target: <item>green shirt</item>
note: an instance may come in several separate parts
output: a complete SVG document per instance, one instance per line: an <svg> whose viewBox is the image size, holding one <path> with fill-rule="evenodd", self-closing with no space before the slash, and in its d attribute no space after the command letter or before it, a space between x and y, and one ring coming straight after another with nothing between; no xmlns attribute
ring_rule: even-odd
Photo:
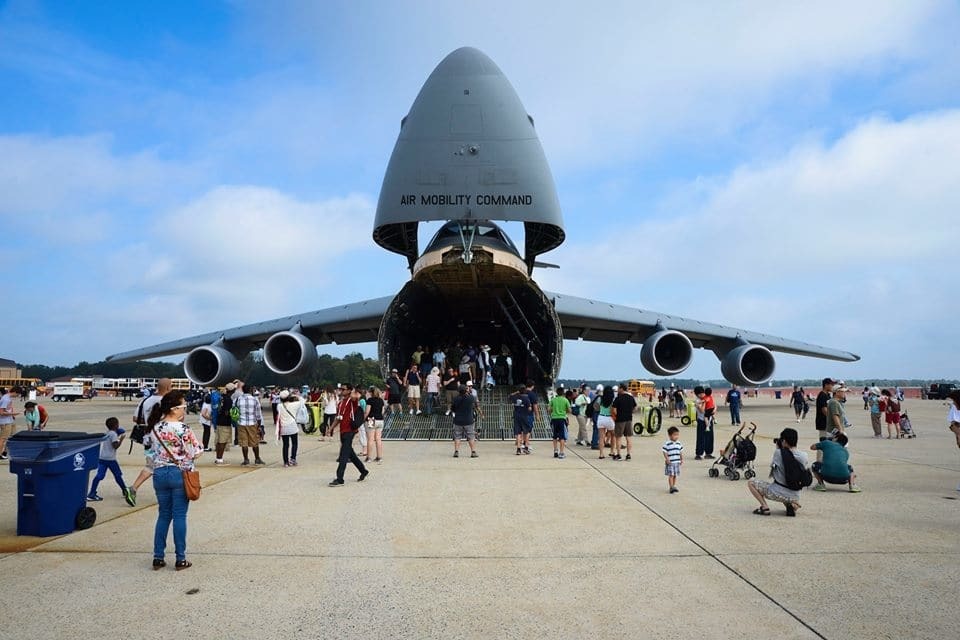
<svg viewBox="0 0 960 640"><path fill-rule="evenodd" d="M570 402L564 395L557 395L550 401L551 419L561 419L566 417L570 410Z"/></svg>
<svg viewBox="0 0 960 640"><path fill-rule="evenodd" d="M844 423L844 411L843 404L838 400L834 399L830 399L827 404L827 425L826 430L831 431L839 426L842 430ZM834 419L838 416L839 420Z"/></svg>
<svg viewBox="0 0 960 640"><path fill-rule="evenodd" d="M823 452L822 465L819 473L826 478L840 480L847 480L850 476L850 472L848 466L849 452L841 445L831 440L826 440L815 444L817 448Z"/></svg>

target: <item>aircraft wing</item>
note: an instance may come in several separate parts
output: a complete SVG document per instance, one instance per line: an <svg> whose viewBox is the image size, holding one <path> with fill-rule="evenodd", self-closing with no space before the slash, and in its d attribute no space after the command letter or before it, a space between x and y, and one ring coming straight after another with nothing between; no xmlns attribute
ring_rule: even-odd
<svg viewBox="0 0 960 640"><path fill-rule="evenodd" d="M228 343L239 346L248 351L258 348L272 335L278 332L287 331L299 323L301 332L310 338L316 344L350 344L376 341L381 320L393 298L389 296L329 308L194 336L108 356L105 360L115 362L126 362L188 352L196 347L210 345L221 339Z"/></svg>
<svg viewBox="0 0 960 640"><path fill-rule="evenodd" d="M710 349L719 355L728 351L736 342L738 338L750 343L764 346L773 351L847 362L859 361L860 357L850 352L744 330L661 313L577 297L544 292L553 303L562 327L564 339L616 343L642 343L660 327L684 333L696 348Z"/></svg>

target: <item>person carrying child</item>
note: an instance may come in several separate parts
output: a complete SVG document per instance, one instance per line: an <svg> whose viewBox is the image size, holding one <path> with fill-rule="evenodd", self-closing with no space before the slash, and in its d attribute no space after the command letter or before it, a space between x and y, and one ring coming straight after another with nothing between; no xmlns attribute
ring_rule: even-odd
<svg viewBox="0 0 960 640"><path fill-rule="evenodd" d="M682 454L683 446L679 441L679 429L674 426L668 429L668 439L662 447L665 463L665 469L664 473L668 478L669 494L677 493L679 490L676 486L677 479L680 474L681 466L683 463L683 458Z"/></svg>
<svg viewBox="0 0 960 640"><path fill-rule="evenodd" d="M116 451L120 446L125 436L125 431L119 427L119 420L115 417L110 417L104 422L108 432L101 444L98 470L94 478L89 492L87 496L87 501L102 501L103 499L97 492L99 483L104 479L108 470L110 471L121 489L125 501L131 506L135 506L135 501L131 489L125 485L120 467L116 457Z"/></svg>

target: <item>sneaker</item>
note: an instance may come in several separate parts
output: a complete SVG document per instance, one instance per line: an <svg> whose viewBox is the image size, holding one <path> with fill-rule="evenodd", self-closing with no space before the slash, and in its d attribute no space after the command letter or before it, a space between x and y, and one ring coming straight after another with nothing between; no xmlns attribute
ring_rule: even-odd
<svg viewBox="0 0 960 640"><path fill-rule="evenodd" d="M128 505L132 507L136 507L136 490L131 487L126 487L123 492L124 498Z"/></svg>
<svg viewBox="0 0 960 640"><path fill-rule="evenodd" d="M523 448L523 453L527 455L531 454L531 449L527 448Z"/></svg>
<svg viewBox="0 0 960 640"><path fill-rule="evenodd" d="M702 457L704 457L704 459L709 459L707 460L713 459L716 457L710 454L706 454Z"/></svg>
<svg viewBox="0 0 960 640"><path fill-rule="evenodd" d="M518 455L518 456L522 454L522 452L521 448L517 448L516 451L516 455ZM960 490L960 486L958 486L958 490Z"/></svg>
<svg viewBox="0 0 960 640"><path fill-rule="evenodd" d="M471 458L476 458L478 457L478 453L476 451L472 451L474 452L471 452Z"/></svg>
<svg viewBox="0 0 960 640"><path fill-rule="evenodd" d="M422 415L422 411L421 410L417 410L415 415L420 416L418 415Z"/></svg>
<svg viewBox="0 0 960 640"><path fill-rule="evenodd" d="M533 449L528 445L525 446L526 453L532 453Z"/></svg>
<svg viewBox="0 0 960 640"><path fill-rule="evenodd" d="M291 459L290 462L290 466L298 466L298 463L296 459Z"/></svg>
<svg viewBox="0 0 960 640"><path fill-rule="evenodd" d="M454 451L453 456L454 458L458 458L459 456L459 451Z"/></svg>
<svg viewBox="0 0 960 640"><path fill-rule="evenodd" d="M291 466L289 462L284 462L283 465L284 468L289 467Z"/></svg>
<svg viewBox="0 0 960 640"><path fill-rule="evenodd" d="M565 457L566 457L564 452L560 452L558 456L559 459L565 459Z"/></svg>
<svg viewBox="0 0 960 640"><path fill-rule="evenodd" d="M856 485L849 487L849 492L852 493L860 493L861 491L860 487Z"/></svg>
<svg viewBox="0 0 960 640"><path fill-rule="evenodd" d="M9 456L8 455L7 453L3 453L1 454L0 455L0 460L7 460Z"/></svg>
<svg viewBox="0 0 960 640"><path fill-rule="evenodd" d="M244 460L241 464L241 466L249 466L250 464L249 460Z"/></svg>
<svg viewBox="0 0 960 640"><path fill-rule="evenodd" d="M448 409L445 413L446 416L450 416L451 415L451 411Z"/></svg>
<svg viewBox="0 0 960 640"><path fill-rule="evenodd" d="M819 483L813 487L813 490L823 492L828 491L823 483Z"/></svg>
<svg viewBox="0 0 960 640"><path fill-rule="evenodd" d="M627 453L625 457L625 460L631 460L631 454Z"/></svg>
<svg viewBox="0 0 960 640"><path fill-rule="evenodd" d="M258 458L256 459L255 460L255 464L258 465L265 465L265 463L262 459Z"/></svg>
<svg viewBox="0 0 960 640"><path fill-rule="evenodd" d="M414 415L414 410L412 409L409 410L409 415Z"/></svg>
<svg viewBox="0 0 960 640"><path fill-rule="evenodd" d="M102 501L103 499L102 497L97 494L92 494L87 496L87 501Z"/></svg>
<svg viewBox="0 0 960 640"><path fill-rule="evenodd" d="M556 458L560 457L559 456L559 452L555 450L553 453L553 457Z"/></svg>
<svg viewBox="0 0 960 640"><path fill-rule="evenodd" d="M676 493L679 491L677 487L671 487L669 491L670 494Z"/></svg>
<svg viewBox="0 0 960 640"><path fill-rule="evenodd" d="M342 486L344 485L344 481L335 479L329 483L328 486L333 487L337 487Z"/></svg>
<svg viewBox="0 0 960 640"><path fill-rule="evenodd" d="M369 475L369 471L368 470L364 470L360 475L358 479L358 482L362 482Z"/></svg>
<svg viewBox="0 0 960 640"><path fill-rule="evenodd" d="M378 457L374 459L374 462L378 463L378 464L382 462L382 458Z"/></svg>
<svg viewBox="0 0 960 640"><path fill-rule="evenodd" d="M228 462L223 459L215 459L215 460L214 464L217 465L221 466L225 466L229 465L229 462Z"/></svg>
<svg viewBox="0 0 960 640"><path fill-rule="evenodd" d="M702 456L698 455L693 458L698 461L701 461L703 459Z"/></svg>
<svg viewBox="0 0 960 640"><path fill-rule="evenodd" d="M599 450L599 446L590 445L590 449L595 451Z"/></svg>

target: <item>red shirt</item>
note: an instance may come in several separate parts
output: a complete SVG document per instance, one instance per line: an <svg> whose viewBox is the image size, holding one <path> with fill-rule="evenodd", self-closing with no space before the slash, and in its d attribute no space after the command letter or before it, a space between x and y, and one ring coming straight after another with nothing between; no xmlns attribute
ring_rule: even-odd
<svg viewBox="0 0 960 640"><path fill-rule="evenodd" d="M705 412L709 410L715 410L715 401L712 395L708 396L704 396L704 410Z"/></svg>
<svg viewBox="0 0 960 640"><path fill-rule="evenodd" d="M340 433L350 433L354 431L352 423L352 419L355 411L359 411L359 403L351 398L339 400L337 412L337 416L339 420Z"/></svg>

